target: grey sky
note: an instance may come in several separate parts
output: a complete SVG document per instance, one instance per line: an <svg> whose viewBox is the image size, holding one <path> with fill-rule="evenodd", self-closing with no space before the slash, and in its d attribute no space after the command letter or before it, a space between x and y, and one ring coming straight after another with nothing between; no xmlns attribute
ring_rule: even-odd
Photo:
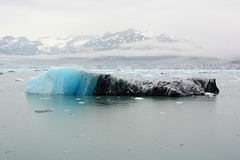
<svg viewBox="0 0 240 160"><path fill-rule="evenodd" d="M219 47L224 50L234 52L236 55L240 50L240 1L238 0L152 0L64 0L23 0L0 0L0 18L1 22L0 29L0 37L7 35L20 36L25 36L31 39L35 39L39 37L47 36L56 37L65 37L71 35L92 34L101 35L108 31L114 32L132 28L144 31L151 31L157 34L164 33L173 36L184 37L202 45L214 48Z"/></svg>

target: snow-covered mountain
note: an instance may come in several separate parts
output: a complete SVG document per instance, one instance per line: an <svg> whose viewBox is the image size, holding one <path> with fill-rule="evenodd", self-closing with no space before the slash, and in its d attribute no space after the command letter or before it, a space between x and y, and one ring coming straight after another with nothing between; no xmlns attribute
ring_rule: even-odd
<svg viewBox="0 0 240 160"><path fill-rule="evenodd" d="M136 43L136 42L152 40L152 39L156 40L160 43L173 43L181 41L175 38L172 38L164 34L156 36L150 32L143 32L132 29L129 29L124 31L113 33L107 32L102 36L81 35L79 36L70 36L66 38L58 38L42 37L35 41L31 41L24 37L18 37L16 38L11 36L7 36L0 38L0 53L5 54L33 55L36 54L59 54L76 53L91 52L104 51L116 49L120 49L122 45Z"/></svg>
<svg viewBox="0 0 240 160"><path fill-rule="evenodd" d="M20 37L16 38L11 36L7 36L0 38L0 53L7 54L11 54L28 55L35 54L39 53L39 51L38 47L44 45L39 41L30 41L26 38L24 37Z"/></svg>
<svg viewBox="0 0 240 160"><path fill-rule="evenodd" d="M83 51L103 51L107 50L116 49L121 45L125 43L130 43L147 40L153 37L153 34L151 33L146 33L138 31L133 29L130 29L125 31L113 33L108 32L104 35L95 39L89 41L83 45Z"/></svg>

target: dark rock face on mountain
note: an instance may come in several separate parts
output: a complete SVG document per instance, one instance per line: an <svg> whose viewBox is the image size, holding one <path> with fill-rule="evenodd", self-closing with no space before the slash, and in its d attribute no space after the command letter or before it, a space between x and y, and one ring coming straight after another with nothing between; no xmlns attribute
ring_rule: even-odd
<svg viewBox="0 0 240 160"><path fill-rule="evenodd" d="M21 37L15 38L11 36L6 36L2 38L0 38L0 53L9 54L25 55L29 55L36 54L40 51L38 48L39 46L44 45L41 42L37 41L30 41L26 38L25 37Z"/></svg>
<svg viewBox="0 0 240 160"><path fill-rule="evenodd" d="M88 49L90 49L94 51L101 51L114 49L118 48L121 44L128 43L130 43L140 41L147 40L151 37L144 36L141 32L137 32L136 30L130 29L125 31L114 33L108 33L101 37L99 37L93 40L91 40L85 44L84 44L83 48Z"/></svg>

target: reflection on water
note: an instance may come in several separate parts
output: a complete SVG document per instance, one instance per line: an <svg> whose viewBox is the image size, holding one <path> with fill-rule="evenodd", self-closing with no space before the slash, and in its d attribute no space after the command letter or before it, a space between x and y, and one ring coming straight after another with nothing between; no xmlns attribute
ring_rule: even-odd
<svg viewBox="0 0 240 160"><path fill-rule="evenodd" d="M42 137L38 147L40 153L46 153L46 156L39 156L42 158L50 157L54 159L114 159L118 160L123 159L135 159L142 160L146 159L157 160L160 156L164 159L177 159L173 155L181 156L181 159L193 159L196 154L206 153L213 146L207 146L207 142L214 138L216 132L215 119L215 109L216 97L185 97L179 98L157 97L143 97L143 99L134 99L134 97L98 96L62 96L40 95L28 95L26 96L31 112L31 117L34 121L30 124L33 126L32 132L38 137ZM37 114L33 111L42 109L54 109L54 112ZM50 151L42 148L45 145L51 145ZM199 146L204 149L200 151L196 148ZM215 157L213 154L209 153L208 157ZM202 137L207 140L202 142ZM37 158L32 155L31 157Z"/></svg>
<svg viewBox="0 0 240 160"><path fill-rule="evenodd" d="M136 103L143 103L147 101L160 102L164 103L168 102L172 102L176 103L181 102L185 102L192 103L201 101L202 102L214 102L216 101L216 97L201 96L185 97L152 97L143 97L139 98L128 96L87 96L55 95L31 95L31 94L26 96L27 99L29 103L32 108L45 109L50 109L52 108L60 110L63 109L70 108L74 109L78 108L91 107L111 107L115 108L119 107L123 108L127 107L131 107Z"/></svg>
<svg viewBox="0 0 240 160"><path fill-rule="evenodd" d="M132 97L125 96L121 97L111 96L77 96L59 95L26 95L27 99L30 105L34 107L51 108L61 109L67 107L73 108L86 107L99 107L97 106L104 107L126 107L130 105L130 103L134 103L134 101Z"/></svg>
<svg viewBox="0 0 240 160"><path fill-rule="evenodd" d="M240 132L238 124L240 117L237 107L239 100L235 99L203 96L195 97L170 98L166 97L144 97L136 99L135 97L97 96L73 96L29 95L23 95L16 101L5 101L6 106L12 111L4 118L0 116L2 125L0 139L1 144L0 153L0 159L13 160L17 159L34 160L50 159L55 160L61 159L66 160L85 159L83 160L101 159L122 160L135 159L142 160L149 159L153 160L164 159L189 160L203 158L207 160L214 159L223 159L227 157L234 160L239 154L239 136ZM36 110L48 110L53 108L53 112L35 113ZM221 150L226 152L219 152Z"/></svg>

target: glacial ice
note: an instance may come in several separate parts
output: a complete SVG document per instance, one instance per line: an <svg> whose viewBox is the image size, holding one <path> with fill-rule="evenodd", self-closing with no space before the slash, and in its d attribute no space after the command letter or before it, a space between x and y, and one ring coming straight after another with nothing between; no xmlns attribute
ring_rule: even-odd
<svg viewBox="0 0 240 160"><path fill-rule="evenodd" d="M54 109L46 109L44 110L35 110L35 113L43 113L50 112L54 112Z"/></svg>
<svg viewBox="0 0 240 160"><path fill-rule="evenodd" d="M15 81L25 81L25 80L20 78L16 78Z"/></svg>
<svg viewBox="0 0 240 160"><path fill-rule="evenodd" d="M138 100L143 100L145 98L140 97L136 97L133 99Z"/></svg>
<svg viewBox="0 0 240 160"><path fill-rule="evenodd" d="M186 80L179 79L172 81L151 81L151 79L146 81L142 80L128 80L125 78L118 78L110 74L101 74L89 72L84 71L73 68L63 67L52 67L47 71L36 77L30 78L26 87L25 92L29 94L48 94L75 95L94 95L99 96L103 95L124 96L133 96L137 97L142 96L166 96L173 97L197 95L203 95L207 92L217 94L219 90L216 85L216 79L204 79L198 78L184 79Z"/></svg>
<svg viewBox="0 0 240 160"><path fill-rule="evenodd" d="M25 92L27 93L34 94L51 94L58 95L56 94L69 95L92 95L95 86L97 81L97 74L94 74L83 71L80 71L73 68L63 67L52 67L46 72L36 77L33 77L29 79Z"/></svg>

